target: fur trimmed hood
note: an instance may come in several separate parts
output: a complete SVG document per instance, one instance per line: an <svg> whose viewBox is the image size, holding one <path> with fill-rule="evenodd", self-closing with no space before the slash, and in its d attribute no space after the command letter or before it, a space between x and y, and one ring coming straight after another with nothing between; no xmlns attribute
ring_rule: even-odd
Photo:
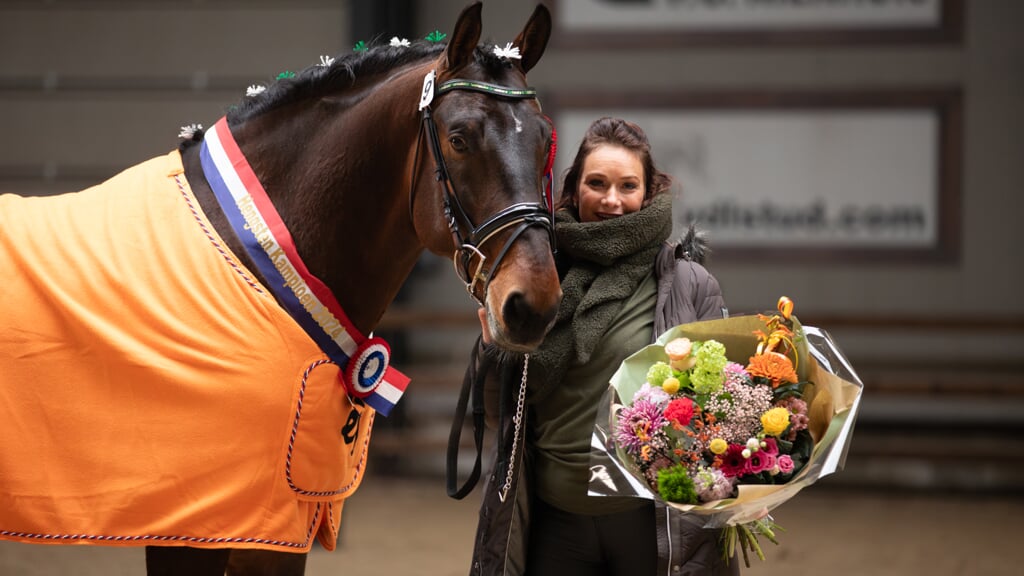
<svg viewBox="0 0 1024 576"><path fill-rule="evenodd" d="M683 259L704 265L711 253L711 250L706 231L697 229L695 224L691 222L686 232L680 239L675 249L675 257L678 259Z"/></svg>

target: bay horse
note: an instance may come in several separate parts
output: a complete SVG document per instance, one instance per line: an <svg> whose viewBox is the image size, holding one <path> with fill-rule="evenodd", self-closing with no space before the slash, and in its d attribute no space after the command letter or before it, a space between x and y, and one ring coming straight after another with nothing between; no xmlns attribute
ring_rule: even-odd
<svg viewBox="0 0 1024 576"><path fill-rule="evenodd" d="M149 574L301 573L314 538L333 550L344 501L361 482L373 418L396 402L408 380L388 365L389 348L371 333L424 249L450 257L471 296L484 308L496 344L514 353L537 347L554 318L561 294L552 252L550 173L555 134L525 76L542 56L551 32L550 13L540 4L510 46L480 47L481 3L463 9L447 42L382 45L317 65L245 99L207 131L198 130L170 154L144 162L91 189L50 197L0 196L0 414L0 538L26 542L146 546Z"/></svg>

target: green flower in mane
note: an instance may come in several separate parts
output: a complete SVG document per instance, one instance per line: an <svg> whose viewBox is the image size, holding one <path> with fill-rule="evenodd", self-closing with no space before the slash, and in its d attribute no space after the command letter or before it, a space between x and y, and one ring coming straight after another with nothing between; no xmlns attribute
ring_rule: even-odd
<svg viewBox="0 0 1024 576"><path fill-rule="evenodd" d="M276 79L279 80L293 78L297 75L297 74L291 71L284 71L277 75Z"/></svg>
<svg viewBox="0 0 1024 576"><path fill-rule="evenodd" d="M443 33L438 30L435 30L426 36L425 39L426 40L434 43L439 42L445 39L447 35Z"/></svg>
<svg viewBox="0 0 1024 576"><path fill-rule="evenodd" d="M354 45L353 50L354 51L358 52L363 51L367 51L368 49L366 42L362 40L360 40Z"/></svg>

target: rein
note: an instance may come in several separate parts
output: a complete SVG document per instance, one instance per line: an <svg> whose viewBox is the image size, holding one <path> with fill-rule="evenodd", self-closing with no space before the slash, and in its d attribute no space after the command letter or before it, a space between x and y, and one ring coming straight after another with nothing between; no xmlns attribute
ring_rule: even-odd
<svg viewBox="0 0 1024 576"><path fill-rule="evenodd" d="M531 226L541 226L547 231L554 247L552 183L553 148L549 154L545 174L548 181L543 196L544 202L524 202L513 204L492 215L476 227L459 201L444 158L430 104L435 98L455 90L471 91L508 99L537 99L536 90L531 88L517 89L474 80L454 79L435 85L435 72L431 71L425 76L419 108L422 113L421 135L417 139L416 161L418 165L420 143L424 132L435 163L435 174L442 191L443 210L455 247L453 262L456 273L463 282L469 294L479 305L483 306L489 284L501 262L515 240ZM481 251L481 247L494 236L510 228L514 228L489 269L485 269L487 258ZM410 194L410 213L412 209L416 184L414 179ZM477 295L477 287L482 282L482 297ZM414 165L414 178L419 168Z"/></svg>

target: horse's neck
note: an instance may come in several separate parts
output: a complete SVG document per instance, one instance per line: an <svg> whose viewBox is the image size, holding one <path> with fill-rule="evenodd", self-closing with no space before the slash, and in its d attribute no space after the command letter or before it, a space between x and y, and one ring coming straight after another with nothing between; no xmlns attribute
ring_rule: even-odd
<svg viewBox="0 0 1024 576"><path fill-rule="evenodd" d="M374 121L327 118L325 124L314 118L303 120L312 126L298 141L289 133L300 120L293 121L290 128L275 128L273 119L249 121L239 132L239 144L284 221L307 268L330 288L352 322L364 336L372 331L410 273L422 249L408 216L410 146L416 137L417 124L382 131L383 113ZM194 147L185 155L186 173L205 214L243 264L266 284L230 227L205 180Z"/></svg>

